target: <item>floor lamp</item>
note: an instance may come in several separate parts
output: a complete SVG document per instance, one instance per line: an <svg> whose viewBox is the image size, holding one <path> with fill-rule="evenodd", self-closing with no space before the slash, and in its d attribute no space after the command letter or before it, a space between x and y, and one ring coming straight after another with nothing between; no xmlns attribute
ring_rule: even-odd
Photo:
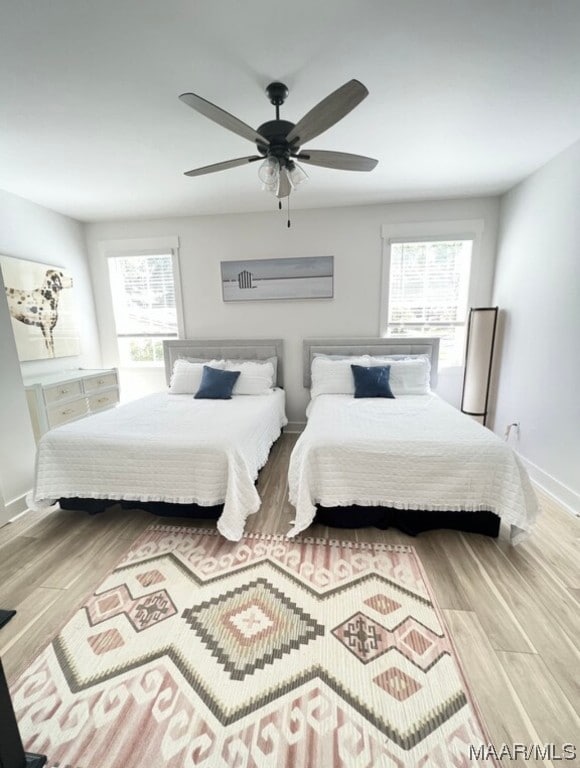
<svg viewBox="0 0 580 768"><path fill-rule="evenodd" d="M477 421L485 426L487 417L491 374L498 313L498 307L486 307L482 308L471 308L469 314L461 408L462 412L473 417Z"/></svg>

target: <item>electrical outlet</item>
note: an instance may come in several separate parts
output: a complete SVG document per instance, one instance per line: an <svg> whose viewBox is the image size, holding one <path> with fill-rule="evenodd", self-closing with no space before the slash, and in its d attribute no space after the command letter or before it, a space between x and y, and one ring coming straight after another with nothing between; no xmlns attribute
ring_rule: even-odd
<svg viewBox="0 0 580 768"><path fill-rule="evenodd" d="M505 435L505 441L509 441L512 435L512 431L515 436L515 440L519 442L520 432L520 422L512 422L506 426Z"/></svg>

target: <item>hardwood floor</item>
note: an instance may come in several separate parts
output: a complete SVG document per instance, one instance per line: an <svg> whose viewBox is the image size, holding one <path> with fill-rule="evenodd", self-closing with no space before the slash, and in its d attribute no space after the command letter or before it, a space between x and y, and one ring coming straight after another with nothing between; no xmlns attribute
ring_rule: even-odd
<svg viewBox="0 0 580 768"><path fill-rule="evenodd" d="M315 526L309 530L309 535L369 542L411 543L419 554L447 621L469 683L480 708L494 744L576 743L578 755L576 762L514 761L508 765L580 765L580 523L546 496L540 495L542 514L531 539L516 548L510 547L505 530L497 541L476 535L447 531L429 532L414 539L395 531L379 531L372 528L348 531ZM17 609L17 614L0 632L0 654L9 680L14 678L52 637L146 526L159 520L148 513L115 509L93 517L76 512L29 513L0 529L0 607ZM296 435L284 435L274 446L268 463L260 474L257 487L263 500L262 510L248 519L247 532L286 533L294 512L287 500L287 465ZM197 527L213 526L213 523L175 518L162 520Z"/></svg>

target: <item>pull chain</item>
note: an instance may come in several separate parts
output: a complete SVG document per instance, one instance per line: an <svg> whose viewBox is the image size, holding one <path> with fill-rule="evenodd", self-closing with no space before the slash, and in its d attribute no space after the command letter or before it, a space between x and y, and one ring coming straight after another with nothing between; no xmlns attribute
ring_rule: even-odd
<svg viewBox="0 0 580 768"><path fill-rule="evenodd" d="M290 193L287 197L287 213L288 217L287 226L289 228L291 227L290 214Z"/></svg>

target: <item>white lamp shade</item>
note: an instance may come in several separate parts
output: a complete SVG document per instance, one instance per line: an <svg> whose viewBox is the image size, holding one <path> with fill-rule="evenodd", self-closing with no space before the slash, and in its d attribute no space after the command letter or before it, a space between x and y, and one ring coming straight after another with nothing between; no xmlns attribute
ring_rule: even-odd
<svg viewBox="0 0 580 768"><path fill-rule="evenodd" d="M498 308L471 308L469 316L461 410L479 422L485 425L487 415L489 391Z"/></svg>

